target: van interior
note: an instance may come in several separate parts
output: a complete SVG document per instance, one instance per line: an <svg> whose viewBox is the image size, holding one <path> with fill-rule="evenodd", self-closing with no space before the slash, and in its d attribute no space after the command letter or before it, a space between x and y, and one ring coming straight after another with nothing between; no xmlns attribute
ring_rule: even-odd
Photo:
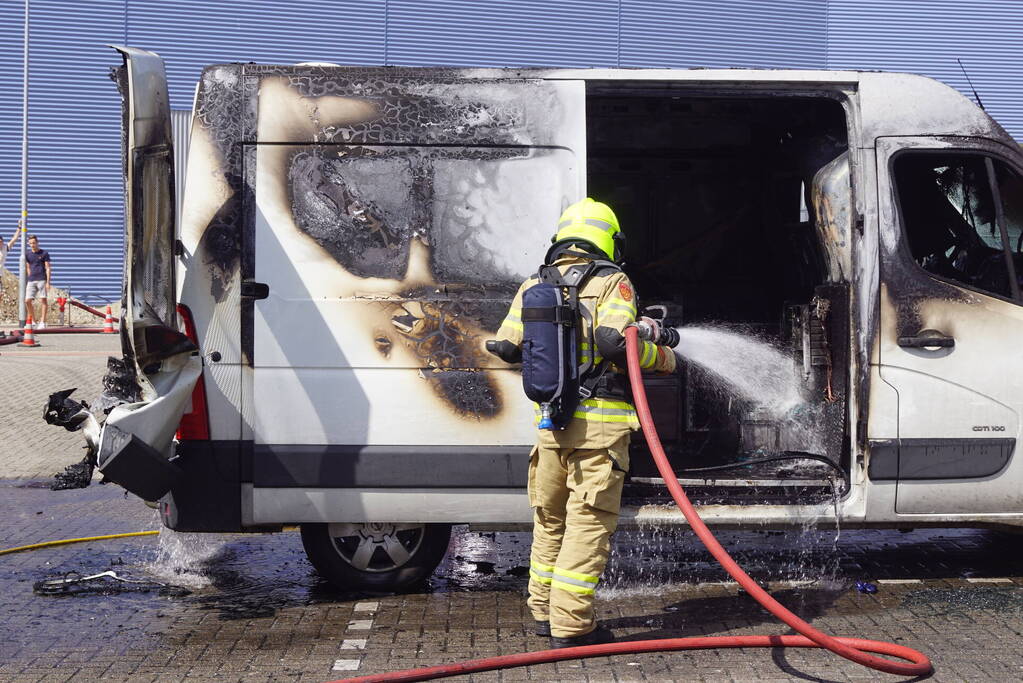
<svg viewBox="0 0 1023 683"><path fill-rule="evenodd" d="M769 97L693 94L670 84L589 84L587 96L588 194L613 206L626 234L626 271L635 283L643 308L656 305L671 325L711 326L764 340L791 360L791 372L805 385L807 402L794 409L802 415L772 415L698 365L684 362L678 377L653 378L647 386L658 427L676 469L703 502L741 503L806 502L831 494L834 469L813 460L788 460L703 472L694 469L748 462L753 459L800 452L823 456L848 472L845 432L848 343L848 283L828 281L810 191L815 173L848 149L845 114L839 101L822 97ZM659 479L642 439L634 439L629 495L654 495Z"/></svg>

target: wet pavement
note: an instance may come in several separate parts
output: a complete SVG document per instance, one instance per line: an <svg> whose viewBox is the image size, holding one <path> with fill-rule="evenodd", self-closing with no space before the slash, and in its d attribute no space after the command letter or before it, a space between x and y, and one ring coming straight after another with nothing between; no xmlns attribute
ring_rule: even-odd
<svg viewBox="0 0 1023 683"><path fill-rule="evenodd" d="M543 648L545 642L530 634L531 618L524 605L529 534L520 532L480 533L457 527L446 559L425 588L402 595L345 594L321 581L304 558L298 533L203 535L163 531L160 535L54 547L0 557L0 681L315 681ZM935 660L937 681L1017 680L1023 677L1023 655L1018 652L1023 626L1023 551L1017 538L987 530L943 530L819 532L727 532L720 535L727 548L783 603L827 632L891 640L923 650ZM600 597L600 616L613 630L631 639L788 632L729 582L687 531L650 529L619 534ZM473 676L472 680L872 680L880 676L822 652L728 650L599 658ZM158 528L155 512L112 485L55 493L22 481L0 483L0 537L6 547L45 540ZM120 584L110 580L75 587L63 595L37 595L32 584L74 572L84 575L108 570L145 584ZM871 581L877 593L857 592L856 580Z"/></svg>
<svg viewBox="0 0 1023 683"><path fill-rule="evenodd" d="M54 547L0 556L0 683L39 681L319 681L544 648L547 643L531 634L532 620L524 605L529 533L480 533L458 527L445 560L427 586L400 596L338 593L317 576L305 558L298 534L161 534ZM766 583L780 601L826 632L887 640L917 648L933 657L937 681L1023 680L1023 544L1020 537L982 530L721 532L720 538L754 577ZM41 423L42 404L49 390L78 385L87 401L97 393L106 355L116 349L116 337L50 337L40 350L0 351L0 502L0 549L54 539L159 529L155 511L113 485L54 492L47 488L51 475L81 457L81 437ZM599 615L619 636L631 639L789 632L731 583L685 530L649 528L619 533L599 597ZM601 658L476 675L470 680L841 681L884 677L823 652L805 650L724 650ZM108 572L139 583L123 583L109 577L43 596L32 590L38 582ZM875 594L857 591L857 581L876 586Z"/></svg>
<svg viewBox="0 0 1023 683"><path fill-rule="evenodd" d="M91 403L101 391L107 356L120 354L119 334L42 334L38 336L39 348L26 348L13 344L0 346L0 422L0 478L42 479L51 476L84 456L82 435L44 424L41 419L49 394L55 391L74 387L78 389L73 398Z"/></svg>

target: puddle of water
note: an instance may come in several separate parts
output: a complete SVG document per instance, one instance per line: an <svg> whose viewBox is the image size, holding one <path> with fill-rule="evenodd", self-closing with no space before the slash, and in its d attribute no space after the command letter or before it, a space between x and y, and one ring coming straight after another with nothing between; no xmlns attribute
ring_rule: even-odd
<svg viewBox="0 0 1023 683"><path fill-rule="evenodd" d="M712 582L732 582L728 575L691 531L685 528L652 526L641 530L619 531L615 536L610 560L601 584L601 595L610 598L653 595L667 586L678 586ZM841 576L834 532L817 530L809 526L787 531L728 531L715 534L743 568L758 582L785 581L817 589L848 585L850 581Z"/></svg>
<svg viewBox="0 0 1023 683"><path fill-rule="evenodd" d="M909 592L902 600L901 607L930 608L938 615L977 610L989 610L998 613L1023 612L1023 589L1016 587L982 587L972 586L968 588L931 588Z"/></svg>

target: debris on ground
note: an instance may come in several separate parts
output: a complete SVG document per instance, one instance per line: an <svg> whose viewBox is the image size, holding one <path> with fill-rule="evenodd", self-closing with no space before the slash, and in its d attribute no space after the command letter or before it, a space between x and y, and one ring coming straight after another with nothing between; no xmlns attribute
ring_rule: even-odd
<svg viewBox="0 0 1023 683"><path fill-rule="evenodd" d="M85 488L89 486L91 482L95 465L95 461L94 456L90 453L79 462L67 466L64 471L54 475L54 479L49 488L53 491Z"/></svg>
<svg viewBox="0 0 1023 683"><path fill-rule="evenodd" d="M33 590L36 594L53 596L91 593L114 594L124 592L147 592L158 591L161 596L181 597L192 593L188 589L148 579L133 579L121 576L111 570L85 576L71 570L62 576L39 581L33 584Z"/></svg>

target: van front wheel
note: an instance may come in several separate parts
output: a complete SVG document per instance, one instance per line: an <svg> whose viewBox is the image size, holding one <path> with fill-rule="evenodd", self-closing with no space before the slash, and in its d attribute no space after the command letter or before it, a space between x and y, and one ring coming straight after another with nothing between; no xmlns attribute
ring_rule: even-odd
<svg viewBox="0 0 1023 683"><path fill-rule="evenodd" d="M301 525L301 536L307 557L321 576L341 590L399 591L413 587L427 579L443 558L450 540L451 524L397 523L309 523Z"/></svg>

